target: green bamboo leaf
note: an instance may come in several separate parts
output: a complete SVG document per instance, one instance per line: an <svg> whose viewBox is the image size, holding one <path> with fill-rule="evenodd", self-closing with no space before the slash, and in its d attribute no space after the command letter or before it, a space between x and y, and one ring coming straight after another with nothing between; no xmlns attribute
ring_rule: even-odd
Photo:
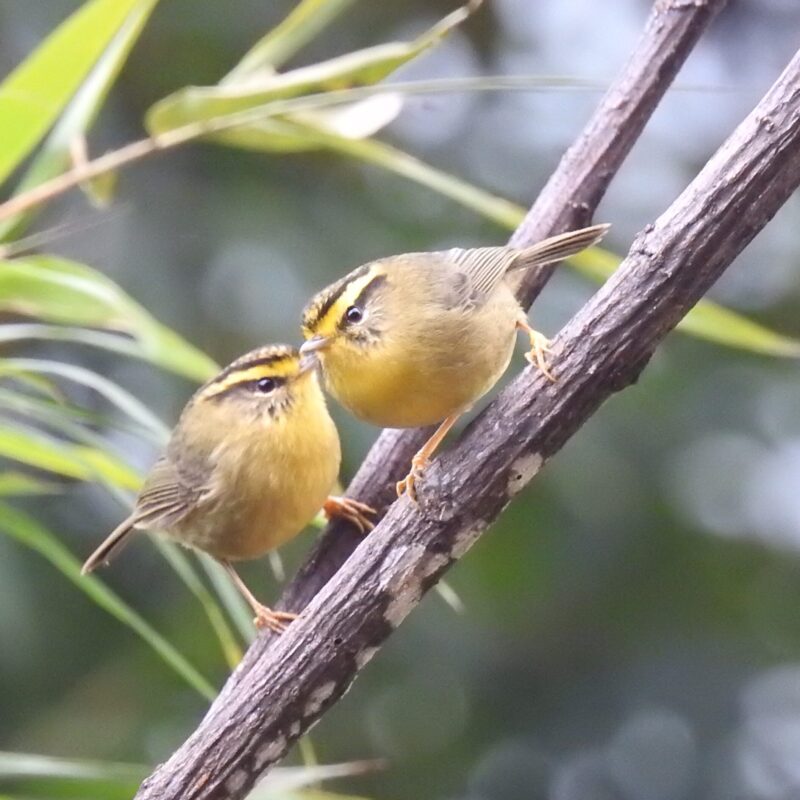
<svg viewBox="0 0 800 800"><path fill-rule="evenodd" d="M737 313L708 300L701 300L678 325L678 330L695 337L736 349L774 357L800 358L800 342L776 332ZM621 258L606 250L595 247L574 256L569 261L578 271L594 281L603 282L614 272L621 262Z"/></svg>
<svg viewBox="0 0 800 800"><path fill-rule="evenodd" d="M271 73L321 32L337 16L353 4L354 0L301 0L281 23L271 30L248 51L239 63L225 78L221 83L234 83L250 77L259 72Z"/></svg>
<svg viewBox="0 0 800 800"><path fill-rule="evenodd" d="M400 67L436 44L454 28L466 19L479 3L472 3L449 14L412 42L389 43L353 52L333 59L280 74L251 75L246 82L236 81L210 87L187 87L163 99L150 108L146 116L146 127L151 134L159 134L185 125L253 109L271 101L353 86L374 84L382 80Z"/></svg>
<svg viewBox="0 0 800 800"><path fill-rule="evenodd" d="M52 32L42 44L0 84L0 128L3 132L3 146L0 150L0 183L6 179L36 146L64 109L135 7L140 4L141 0L92 0L87 2Z"/></svg>
<svg viewBox="0 0 800 800"><path fill-rule="evenodd" d="M50 473L77 480L106 482L127 490L137 490L142 483L138 473L111 453L95 447L57 440L42 432L33 430L24 426L0 421L0 456Z"/></svg>
<svg viewBox="0 0 800 800"><path fill-rule="evenodd" d="M325 781L340 778L357 776L381 769L385 766L384 762L377 760L336 764L281 768L271 771L248 796L248 800L283 800L286 796L307 798L314 797L344 800L358 800L352 796L325 792L318 789L309 790L308 788Z"/></svg>
<svg viewBox="0 0 800 800"><path fill-rule="evenodd" d="M58 376L69 381L77 383L95 391L135 422L150 431L162 441L166 440L169 435L170 429L140 401L117 384L89 369L64 362L44 359L22 358L0 359L0 375L6 370Z"/></svg>
<svg viewBox="0 0 800 800"><path fill-rule="evenodd" d="M117 3L121 7L129 7L121 23L106 43L102 53L65 109L15 190L14 195L24 192L63 172L70 163L70 148L73 141L90 129L111 88L158 0L135 0L135 2ZM17 235L36 212L32 210L0 222L0 241L9 239L13 235Z"/></svg>
<svg viewBox="0 0 800 800"><path fill-rule="evenodd" d="M218 368L214 362L175 333L157 321L143 308L122 291L115 283L101 273L86 266L57 256L39 255L0 261L0 310L38 318L47 322L117 331L130 337L139 349L141 357L161 367L194 380L204 380L213 375Z"/></svg>
<svg viewBox="0 0 800 800"><path fill-rule="evenodd" d="M234 669L242 659L242 651L231 628L230 627L220 606L198 575L186 553L177 545L155 535L152 539L163 556L200 604L219 642L229 668ZM249 618L250 631L254 628Z"/></svg>
<svg viewBox="0 0 800 800"><path fill-rule="evenodd" d="M59 492L63 489L59 484L42 480L26 474L14 471L0 472L0 496L4 497L23 496L54 494Z"/></svg>
<svg viewBox="0 0 800 800"><path fill-rule="evenodd" d="M7 387L0 386L0 409L30 420L64 434L73 439L86 443L95 444L103 439L92 430L111 428L132 434L140 438L148 439L161 448L165 442L164 437L156 435L152 430L131 422L126 418L113 417L69 404L61 398L56 399L46 396L34 395Z"/></svg>
<svg viewBox="0 0 800 800"><path fill-rule="evenodd" d="M0 326L0 343L18 342L31 340L55 342L66 342L94 347L165 367L164 358L160 359L161 363L154 362L153 358L141 347L138 341L121 334L76 327L38 323L11 323ZM178 361L175 369L169 370L200 382L204 373L214 374L206 365L214 363L204 356L187 370L187 362L177 357L173 351L168 358Z"/></svg>
<svg viewBox="0 0 800 800"><path fill-rule="evenodd" d="M35 754L0 751L0 781L49 778L54 779L75 779L91 781L107 781L129 783L134 782L138 784L148 773L148 766L111 762L60 758Z"/></svg>
<svg viewBox="0 0 800 800"><path fill-rule="evenodd" d="M206 573L222 605L225 609L244 642L249 645L255 638L256 631L252 621L253 617L252 611L234 585L227 571L213 557L201 552L197 552L198 560Z"/></svg>
<svg viewBox="0 0 800 800"><path fill-rule="evenodd" d="M98 605L136 633L177 673L191 686L207 699L213 699L216 693L213 687L185 657L169 642L94 575L81 576L81 564L53 535L39 523L24 513L7 504L0 504L0 529L22 544L38 552Z"/></svg>

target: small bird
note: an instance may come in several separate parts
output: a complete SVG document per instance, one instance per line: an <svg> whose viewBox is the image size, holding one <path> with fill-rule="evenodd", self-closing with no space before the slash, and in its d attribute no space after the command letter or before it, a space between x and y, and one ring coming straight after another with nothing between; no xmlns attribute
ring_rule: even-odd
<svg viewBox="0 0 800 800"><path fill-rule="evenodd" d="M456 420L496 383L512 358L517 329L530 336L528 359L553 380L545 355L550 352L548 339L531 327L507 277L510 273L560 261L600 241L610 226L597 225L551 237L528 248L491 247L405 254L380 259L361 266L317 294L304 308L302 354L318 354L327 386L337 400L359 418L382 427L404 428L440 424L436 431L412 459L410 474L396 485L398 496L406 492L415 500L415 485L432 455Z"/></svg>
<svg viewBox="0 0 800 800"><path fill-rule="evenodd" d="M114 557L137 529L160 529L179 543L209 553L223 565L255 613L255 625L279 632L297 615L272 610L257 601L233 568L232 561L257 558L295 537L322 508L330 516L346 517L363 533L373 527L367 516L375 512L368 506L353 500L329 495L338 475L341 454L338 433L329 413L318 381L315 356L301 356L296 349L279 344L256 349L236 360L198 390L185 407L163 455L146 478L131 515L112 532L82 566L84 575Z"/></svg>

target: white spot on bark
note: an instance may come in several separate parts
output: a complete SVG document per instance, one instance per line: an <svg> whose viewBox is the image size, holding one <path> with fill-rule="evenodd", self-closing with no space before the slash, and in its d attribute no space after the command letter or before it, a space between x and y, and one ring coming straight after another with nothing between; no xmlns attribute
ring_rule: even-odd
<svg viewBox="0 0 800 800"><path fill-rule="evenodd" d="M355 658L355 663L358 670L360 670L371 660L378 650L378 647L366 647L357 654Z"/></svg>
<svg viewBox="0 0 800 800"><path fill-rule="evenodd" d="M298 736L301 730L301 725L299 721L294 721L291 725L289 729L289 735L292 739Z"/></svg>
<svg viewBox="0 0 800 800"><path fill-rule="evenodd" d="M239 770L230 776L227 780L225 784L227 790L232 793L235 793L242 789L247 781L248 777L247 771Z"/></svg>
<svg viewBox="0 0 800 800"><path fill-rule="evenodd" d="M286 748L287 741L285 736L281 735L274 740L258 750L255 760L255 765L257 770L261 769L265 766L274 762L282 756Z"/></svg>
<svg viewBox="0 0 800 800"><path fill-rule="evenodd" d="M537 453L530 453L522 456L512 463L509 473L506 492L508 497L510 498L517 494L537 473L543 464L543 459L541 455Z"/></svg>
<svg viewBox="0 0 800 800"><path fill-rule="evenodd" d="M311 693L303 711L303 717L309 717L314 716L319 713L325 701L332 696L336 689L336 682L332 681L328 681L315 688Z"/></svg>

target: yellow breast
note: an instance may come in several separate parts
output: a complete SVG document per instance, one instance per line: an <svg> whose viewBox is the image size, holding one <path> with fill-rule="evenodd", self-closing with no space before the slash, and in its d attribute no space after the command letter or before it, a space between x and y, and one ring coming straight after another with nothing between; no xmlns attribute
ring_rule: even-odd
<svg viewBox="0 0 800 800"><path fill-rule="evenodd" d="M288 541L304 529L321 508L337 478L341 458L338 434L327 412L316 413L305 404L303 417L291 412L281 418L264 420L262 426L230 424L215 453L214 496L210 502L203 504L172 532L178 540L221 558L232 560L256 558ZM319 392L319 404L325 404L315 380L313 390Z"/></svg>
<svg viewBox="0 0 800 800"><path fill-rule="evenodd" d="M437 307L402 319L402 323L388 326L379 341L361 349L335 342L321 354L326 381L332 394L357 417L381 427L414 427L435 424L452 414L466 410L493 386L506 369L513 353L518 305L509 291L502 291L479 309L470 311Z"/></svg>

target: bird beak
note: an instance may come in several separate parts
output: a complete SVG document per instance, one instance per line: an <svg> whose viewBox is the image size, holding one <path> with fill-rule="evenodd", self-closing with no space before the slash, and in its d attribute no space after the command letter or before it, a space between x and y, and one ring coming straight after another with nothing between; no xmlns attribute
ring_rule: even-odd
<svg viewBox="0 0 800 800"><path fill-rule="evenodd" d="M302 356L309 355L326 348L330 343L331 341L329 337L319 335L315 335L303 343L300 348L299 351Z"/></svg>
<svg viewBox="0 0 800 800"><path fill-rule="evenodd" d="M319 366L319 362L315 353L301 353L299 365L299 374L302 375L312 372Z"/></svg>

